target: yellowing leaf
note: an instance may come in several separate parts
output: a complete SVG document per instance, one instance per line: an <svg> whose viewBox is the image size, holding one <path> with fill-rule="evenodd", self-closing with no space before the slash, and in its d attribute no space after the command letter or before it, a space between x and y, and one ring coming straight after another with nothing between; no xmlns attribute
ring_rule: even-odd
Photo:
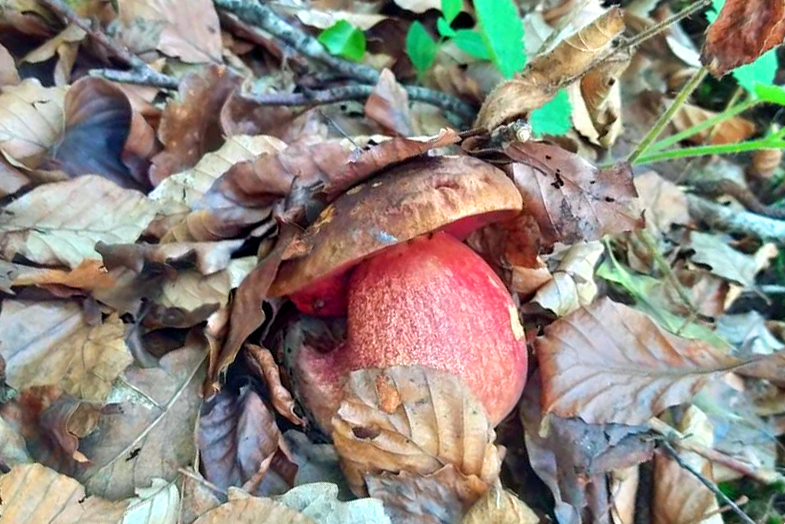
<svg viewBox="0 0 785 524"><path fill-rule="evenodd" d="M138 191L121 188L109 180L95 176L83 176L72 180L39 186L0 211L0 248L3 257L9 259L18 253L39 264L78 266L85 259L101 259L100 255L94 249L95 244L100 241L107 243L130 243L136 240L155 216L157 205Z"/></svg>
<svg viewBox="0 0 785 524"><path fill-rule="evenodd" d="M104 323L93 326L88 325L79 306L71 302L34 302L6 300L0 313L0 354L6 361L6 379L9 385L19 390L37 386L58 386L71 395L90 402L101 403L111 388L113 382L133 360L124 342L125 327L116 315L110 316Z"/></svg>

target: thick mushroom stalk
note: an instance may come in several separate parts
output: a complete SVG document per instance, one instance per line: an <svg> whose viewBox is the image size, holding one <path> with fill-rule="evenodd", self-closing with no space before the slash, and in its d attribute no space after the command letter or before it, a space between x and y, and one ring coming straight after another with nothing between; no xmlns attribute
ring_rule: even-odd
<svg viewBox="0 0 785 524"><path fill-rule="evenodd" d="M515 406L525 384L527 365L526 343L516 308L506 288L489 266L472 250L448 234L438 232L431 237L422 237L389 249L360 264L351 276L348 287L347 338L338 348L325 353L306 347L297 355L294 372L302 400L322 428L330 428L330 420L340 404L344 385L350 372L358 369L399 365L419 365L431 367L460 376L480 399L494 424L500 422Z"/></svg>

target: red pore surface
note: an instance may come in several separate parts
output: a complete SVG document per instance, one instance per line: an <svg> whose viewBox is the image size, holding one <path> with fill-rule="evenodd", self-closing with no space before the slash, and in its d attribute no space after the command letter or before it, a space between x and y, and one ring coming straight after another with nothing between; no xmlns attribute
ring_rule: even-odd
<svg viewBox="0 0 785 524"><path fill-rule="evenodd" d="M430 237L422 237L388 249L360 264L352 274L349 286L346 342L328 353L321 353L306 347L298 357L295 370L304 402L322 427L327 429L343 394L343 387L350 372L357 369L398 365L422 365L453 373L461 377L483 403L493 424L497 424L514 408L525 384L527 365L526 343L515 306L505 286L488 265L472 250L448 234L437 233Z"/></svg>

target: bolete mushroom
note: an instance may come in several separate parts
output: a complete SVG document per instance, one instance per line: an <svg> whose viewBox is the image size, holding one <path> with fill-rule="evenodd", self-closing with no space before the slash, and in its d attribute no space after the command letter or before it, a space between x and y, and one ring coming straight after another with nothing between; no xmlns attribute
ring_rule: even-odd
<svg viewBox="0 0 785 524"><path fill-rule="evenodd" d="M398 365L424 365L459 375L483 403L493 424L500 422L514 407L522 391L527 373L526 345L516 306L501 280L480 256L460 241L471 232L488 223L519 214L522 204L520 194L505 174L489 164L470 157L435 157L401 165L345 193L326 208L302 237L306 255L284 262L271 289L272 296L288 296L303 313L321 315L346 315L346 340L330 351L321 351L308 346L300 347L291 368L300 398L320 426L329 430L331 418L339 406L348 374L357 369Z"/></svg>

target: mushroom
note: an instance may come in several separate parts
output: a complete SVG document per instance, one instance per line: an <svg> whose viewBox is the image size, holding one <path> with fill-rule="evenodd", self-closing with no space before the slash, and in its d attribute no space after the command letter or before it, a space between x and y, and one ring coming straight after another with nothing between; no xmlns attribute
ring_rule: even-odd
<svg viewBox="0 0 785 524"><path fill-rule="evenodd" d="M520 194L504 173L489 164L470 157L435 157L401 165L345 193L328 206L302 237L305 255L284 262L270 291L273 296L288 296L302 313L346 317L346 340L326 352L303 344L289 364L302 402L320 426L329 431L331 418L339 406L349 374L358 369L399 365L422 365L450 372L462 378L482 402L495 425L514 408L525 384L527 369L526 344L517 309L505 285L485 261L461 241L478 227L519 214L522 206Z"/></svg>

